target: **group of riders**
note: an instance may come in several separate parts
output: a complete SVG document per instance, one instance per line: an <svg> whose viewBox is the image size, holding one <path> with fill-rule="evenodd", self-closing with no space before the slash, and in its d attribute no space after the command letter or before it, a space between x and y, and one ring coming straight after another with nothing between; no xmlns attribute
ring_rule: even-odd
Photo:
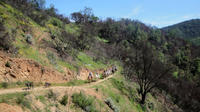
<svg viewBox="0 0 200 112"><path fill-rule="evenodd" d="M34 83L32 82L26 82L25 85L27 88L25 89L33 89L34 87ZM51 83L45 82L44 87L46 88L51 86Z"/></svg>
<svg viewBox="0 0 200 112"><path fill-rule="evenodd" d="M117 71L117 67L116 66L112 66L111 68L104 70L102 74L102 78L104 78L108 77L108 76L113 74ZM100 74L99 73L95 73L95 74L94 76L92 72L90 72L88 76L88 80L89 82L93 81L94 78L98 79L101 78ZM28 82L26 84L25 82L25 86L28 88L26 89L33 89L34 87L34 83L32 82ZM51 83L45 82L44 85L45 89L46 88L51 86Z"/></svg>
<svg viewBox="0 0 200 112"><path fill-rule="evenodd" d="M102 74L102 78L104 78L108 77L108 76L113 74L117 71L117 67L116 66L112 66L111 68L104 70ZM89 72L88 79L89 82L93 81L93 79L97 78L95 79L99 79L100 78L100 74L99 73L95 73L95 74L94 76L92 72Z"/></svg>

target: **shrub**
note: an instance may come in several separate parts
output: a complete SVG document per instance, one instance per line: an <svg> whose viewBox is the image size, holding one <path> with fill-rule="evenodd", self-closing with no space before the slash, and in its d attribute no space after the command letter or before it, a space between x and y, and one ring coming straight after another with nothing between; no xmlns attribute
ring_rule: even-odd
<svg viewBox="0 0 200 112"><path fill-rule="evenodd" d="M31 109L31 103L24 97L28 94L26 92L25 94L17 96L16 103L23 106L23 107L27 107L27 108Z"/></svg>
<svg viewBox="0 0 200 112"><path fill-rule="evenodd" d="M65 107L67 105L68 101L68 97L69 96L65 95L62 97L62 101L61 99L60 104L64 105Z"/></svg>
<svg viewBox="0 0 200 112"><path fill-rule="evenodd" d="M11 65L9 61L7 61L5 65L7 67L11 67Z"/></svg>
<svg viewBox="0 0 200 112"><path fill-rule="evenodd" d="M4 50L8 51L12 51L13 47L14 47L13 44L12 44L15 39L16 38L14 38L16 34L16 30L15 29L11 29L10 33L8 30L7 32L7 30L3 23L4 22L0 22L0 41L1 39L0 44L0 50L2 48Z"/></svg>
<svg viewBox="0 0 200 112"><path fill-rule="evenodd" d="M56 65L57 65L56 58L55 54L51 52L47 52L47 57L51 64Z"/></svg>
<svg viewBox="0 0 200 112"><path fill-rule="evenodd" d="M54 90L49 90L47 94L47 96L49 99L53 99L55 101L56 100L58 95L57 94L52 91Z"/></svg>
<svg viewBox="0 0 200 112"><path fill-rule="evenodd" d="M90 97L85 96L82 92L78 93L74 93L72 96L72 102L77 106L78 106L87 112L98 112L95 107L96 106L93 106L94 99Z"/></svg>
<svg viewBox="0 0 200 112"><path fill-rule="evenodd" d="M119 108L115 105L114 104L113 100L111 98L107 98L105 101L106 104L115 112L119 112Z"/></svg>
<svg viewBox="0 0 200 112"><path fill-rule="evenodd" d="M17 81L16 83L17 85L21 85L24 84L20 81Z"/></svg>
<svg viewBox="0 0 200 112"><path fill-rule="evenodd" d="M7 88L8 87L8 83L6 82L2 82L1 84L3 88Z"/></svg>
<svg viewBox="0 0 200 112"><path fill-rule="evenodd" d="M148 108L152 110L154 110L154 104L152 103L148 103Z"/></svg>
<svg viewBox="0 0 200 112"><path fill-rule="evenodd" d="M26 38L26 42L30 44L33 44L33 38L31 34L28 34L24 37Z"/></svg>
<svg viewBox="0 0 200 112"><path fill-rule="evenodd" d="M44 104L45 104L45 100L46 101L44 96L37 96L36 98L38 101L39 99L41 103L42 102Z"/></svg>
<svg viewBox="0 0 200 112"><path fill-rule="evenodd" d="M52 18L50 21L51 25L52 23L53 25L58 27L60 28L64 27L63 26L62 20L61 22L60 20L56 18Z"/></svg>

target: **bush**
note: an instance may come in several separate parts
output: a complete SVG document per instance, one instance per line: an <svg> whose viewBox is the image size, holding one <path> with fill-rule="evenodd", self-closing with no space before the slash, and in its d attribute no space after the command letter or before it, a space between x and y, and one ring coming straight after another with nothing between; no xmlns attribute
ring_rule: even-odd
<svg viewBox="0 0 200 112"><path fill-rule="evenodd" d="M148 103L148 107L150 110L154 110L154 104L152 103Z"/></svg>
<svg viewBox="0 0 200 112"><path fill-rule="evenodd" d="M49 90L48 95L47 93L47 97L50 99L53 99L55 101L56 100L58 95L57 94L52 91L54 90Z"/></svg>
<svg viewBox="0 0 200 112"><path fill-rule="evenodd" d="M78 93L74 93L72 96L72 102L77 106L78 106L87 112L98 112L95 107L96 106L93 106L94 99L90 97L85 96L82 92Z"/></svg>
<svg viewBox="0 0 200 112"><path fill-rule="evenodd" d="M55 54L51 52L47 52L47 57L51 64L53 65L57 65L56 58Z"/></svg>
<svg viewBox="0 0 200 112"><path fill-rule="evenodd" d="M17 81L16 83L17 85L21 85L24 84L20 81Z"/></svg>
<svg viewBox="0 0 200 112"><path fill-rule="evenodd" d="M7 88L8 87L8 83L6 82L2 82L1 85L3 88Z"/></svg>
<svg viewBox="0 0 200 112"><path fill-rule="evenodd" d="M5 65L7 67L11 67L11 66L10 62L7 61Z"/></svg>
<svg viewBox="0 0 200 112"><path fill-rule="evenodd" d="M50 23L54 25L55 26L60 27L58 28L63 28L63 22L56 18L52 18L50 21Z"/></svg>
<svg viewBox="0 0 200 112"><path fill-rule="evenodd" d="M31 34L28 34L24 37L26 38L26 42L30 44L33 44L33 38Z"/></svg>
<svg viewBox="0 0 200 112"><path fill-rule="evenodd" d="M113 100L110 98L109 98L105 100L105 103L115 112L119 112L119 108L115 105L114 104Z"/></svg>
<svg viewBox="0 0 200 112"><path fill-rule="evenodd" d="M17 96L16 103L23 106L23 107L27 107L27 108L31 109L31 103L24 97L28 94L26 92L25 94Z"/></svg>
<svg viewBox="0 0 200 112"><path fill-rule="evenodd" d="M13 44L12 44L15 39L16 38L14 38L16 34L16 30L15 29L11 29L10 33L8 30L7 32L7 30L3 23L4 22L0 22L0 41L1 39L0 44L0 49L2 49L8 51L12 51L13 47L14 48Z"/></svg>
<svg viewBox="0 0 200 112"><path fill-rule="evenodd" d="M68 97L69 96L65 95L62 97L62 101L61 99L60 104L64 105L65 107L67 105L68 101Z"/></svg>

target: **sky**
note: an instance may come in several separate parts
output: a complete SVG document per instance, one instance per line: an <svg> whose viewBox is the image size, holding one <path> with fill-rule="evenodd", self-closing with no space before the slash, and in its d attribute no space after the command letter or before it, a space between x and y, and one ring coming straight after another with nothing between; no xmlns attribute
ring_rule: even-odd
<svg viewBox="0 0 200 112"><path fill-rule="evenodd" d="M86 7L92 8L94 14L102 19L109 17L116 19L124 18L128 18L141 21L148 25L155 26L159 28L171 25L187 20L200 18L200 0L46 0L46 7L48 7L52 4L58 9L58 13L62 14L66 16L70 16L71 13L76 12L83 10L85 6Z"/></svg>

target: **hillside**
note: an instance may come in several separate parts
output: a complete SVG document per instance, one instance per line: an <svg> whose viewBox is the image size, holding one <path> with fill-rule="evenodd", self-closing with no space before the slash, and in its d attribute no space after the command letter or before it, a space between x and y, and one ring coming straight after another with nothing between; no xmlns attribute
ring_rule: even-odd
<svg viewBox="0 0 200 112"><path fill-rule="evenodd" d="M169 32L174 32L177 37L187 39L185 40L189 40L193 42L198 45L199 45L200 41L200 19L193 19L191 20L185 21L174 25L162 28L162 30Z"/></svg>
<svg viewBox="0 0 200 112"><path fill-rule="evenodd" d="M78 12L72 12L70 18L59 14L53 6L45 8L44 0L6 0L0 2L0 99L0 111L4 110L8 112L16 111L23 112L80 112L84 111L89 112L182 112L197 112L200 108L200 54L199 47L192 44L184 39L188 39L188 35L192 36L194 40L195 38L199 20L192 20L191 27L186 27L185 24L191 24L186 22L181 29L185 30L183 38L174 38L179 36L172 32L167 33L168 28L164 28L165 31L149 26L137 20L126 19L122 18L117 20L110 18L102 20L94 14L90 8L86 8ZM185 32L187 28L194 31ZM28 88L33 86L35 88Z"/></svg>

